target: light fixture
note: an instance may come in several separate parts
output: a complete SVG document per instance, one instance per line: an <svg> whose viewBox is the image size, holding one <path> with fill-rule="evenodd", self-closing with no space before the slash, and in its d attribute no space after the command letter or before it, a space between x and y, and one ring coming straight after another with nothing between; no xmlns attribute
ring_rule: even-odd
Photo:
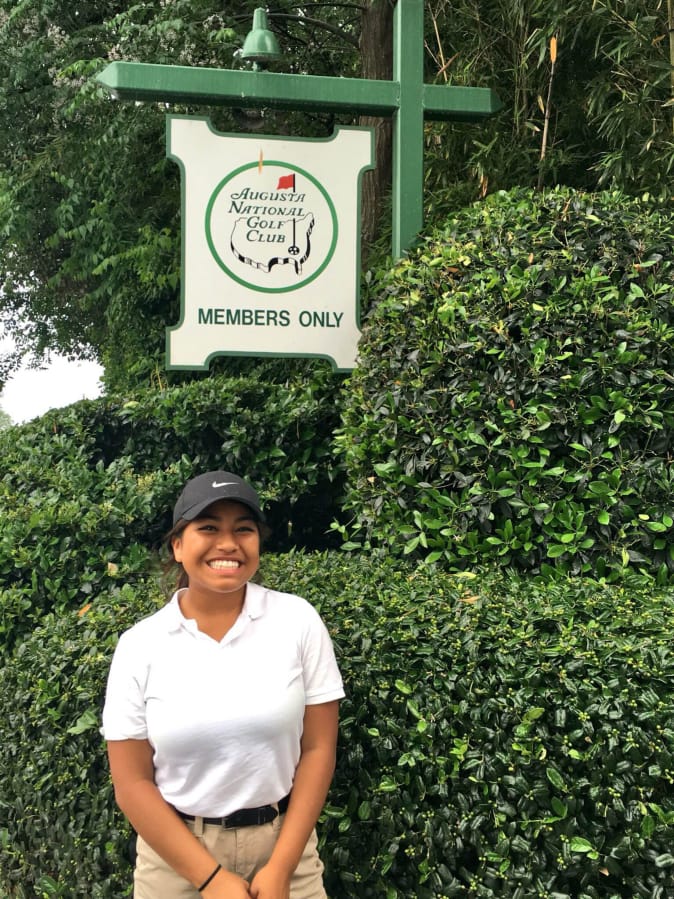
<svg viewBox="0 0 674 899"><path fill-rule="evenodd" d="M247 36L240 54L241 58L257 64L264 64L281 58L281 51L276 37L268 27L267 11L263 8L257 8L254 12L253 27Z"/></svg>

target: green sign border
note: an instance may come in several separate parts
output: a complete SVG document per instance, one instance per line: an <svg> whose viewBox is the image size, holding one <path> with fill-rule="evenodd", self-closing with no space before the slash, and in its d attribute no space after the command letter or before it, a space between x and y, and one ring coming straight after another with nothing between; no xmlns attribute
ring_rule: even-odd
<svg viewBox="0 0 674 899"><path fill-rule="evenodd" d="M238 283L256 292L265 293L286 293L300 289L308 284L320 275L329 263L334 254L338 238L339 228L336 210L328 193L318 180L305 170L295 165L277 160L264 160L264 166L275 166L299 173L313 183L323 196L329 208L332 220L333 236L327 255L320 267L310 276L298 283L287 287L264 287L250 282L234 273L225 263L217 251L212 238L212 231L210 221L214 203L226 184L238 175L247 170L258 168L259 162L248 163L234 170L221 180L212 193L206 208L204 224L207 242L211 253L219 266L224 270L226 274Z"/></svg>

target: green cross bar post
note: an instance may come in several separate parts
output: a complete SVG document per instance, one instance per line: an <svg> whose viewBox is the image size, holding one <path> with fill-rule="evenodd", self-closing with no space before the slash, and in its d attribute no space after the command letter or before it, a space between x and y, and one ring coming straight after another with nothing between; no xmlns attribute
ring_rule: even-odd
<svg viewBox="0 0 674 899"><path fill-rule="evenodd" d="M394 76L392 81L233 70L120 62L110 63L96 79L115 99L190 104L349 112L375 116L393 116L393 228L392 251L395 258L401 257L414 241L423 225L424 120L459 121L479 121L501 110L501 103L492 89L425 84L423 77L423 0L397 0L394 16Z"/></svg>

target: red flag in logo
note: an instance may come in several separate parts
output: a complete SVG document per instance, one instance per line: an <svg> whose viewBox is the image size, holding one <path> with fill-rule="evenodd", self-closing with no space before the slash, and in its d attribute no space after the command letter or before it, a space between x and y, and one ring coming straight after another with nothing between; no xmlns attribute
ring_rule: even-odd
<svg viewBox="0 0 674 899"><path fill-rule="evenodd" d="M277 190L290 188L293 192L295 189L295 174L289 174L291 175L281 176L278 181Z"/></svg>

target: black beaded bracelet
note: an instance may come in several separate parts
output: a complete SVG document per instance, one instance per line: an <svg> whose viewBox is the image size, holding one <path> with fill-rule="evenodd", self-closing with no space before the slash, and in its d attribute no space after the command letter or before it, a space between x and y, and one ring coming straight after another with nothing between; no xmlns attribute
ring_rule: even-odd
<svg viewBox="0 0 674 899"><path fill-rule="evenodd" d="M198 892L202 892L211 882L221 869L223 865L219 864L217 866L201 886L197 888Z"/></svg>

